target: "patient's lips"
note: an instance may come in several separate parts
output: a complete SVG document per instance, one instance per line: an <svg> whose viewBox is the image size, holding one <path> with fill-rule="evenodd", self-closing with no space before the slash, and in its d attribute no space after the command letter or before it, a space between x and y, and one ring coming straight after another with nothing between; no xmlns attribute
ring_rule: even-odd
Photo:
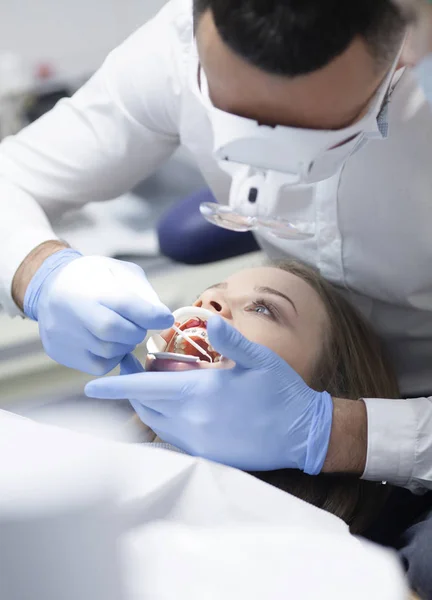
<svg viewBox="0 0 432 600"><path fill-rule="evenodd" d="M160 334L167 342L166 352L198 357L202 362L215 363L220 361L221 357L212 347L208 339L207 326L207 321L197 317L192 317L183 322L176 322L176 326L190 338L194 342L206 352L208 357L199 352L200 351L173 330L166 333Z"/></svg>

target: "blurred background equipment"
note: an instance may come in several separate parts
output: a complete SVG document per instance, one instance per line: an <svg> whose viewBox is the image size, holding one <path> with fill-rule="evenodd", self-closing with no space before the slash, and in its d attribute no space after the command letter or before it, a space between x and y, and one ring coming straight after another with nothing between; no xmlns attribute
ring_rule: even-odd
<svg viewBox="0 0 432 600"><path fill-rule="evenodd" d="M24 61L20 55L12 52L0 52L0 139L18 132L27 122L25 115L25 110L34 86L32 74L28 64Z"/></svg>
<svg viewBox="0 0 432 600"><path fill-rule="evenodd" d="M53 106L62 97L71 95L79 86L95 72L110 51L124 40L131 33L155 14L164 4L166 0L77 0L73 1L63 0L19 0L2 3L0 26L0 139L17 131L19 127L34 120Z"/></svg>
<svg viewBox="0 0 432 600"><path fill-rule="evenodd" d="M73 82L90 76L100 65L110 51L119 44L131 33L155 14L165 4L165 0L69 0L17 0L13 2L3 2L0 24L0 50L16 54L29 66L35 77L46 82Z"/></svg>

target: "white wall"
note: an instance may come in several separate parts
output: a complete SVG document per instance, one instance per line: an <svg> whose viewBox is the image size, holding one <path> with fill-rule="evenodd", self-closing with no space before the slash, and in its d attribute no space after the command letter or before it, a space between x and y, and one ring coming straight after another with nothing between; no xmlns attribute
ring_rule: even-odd
<svg viewBox="0 0 432 600"><path fill-rule="evenodd" d="M97 68L108 52L153 15L167 0L0 0L0 51L10 51L17 52L33 64L47 61L53 63L59 76L81 76Z"/></svg>

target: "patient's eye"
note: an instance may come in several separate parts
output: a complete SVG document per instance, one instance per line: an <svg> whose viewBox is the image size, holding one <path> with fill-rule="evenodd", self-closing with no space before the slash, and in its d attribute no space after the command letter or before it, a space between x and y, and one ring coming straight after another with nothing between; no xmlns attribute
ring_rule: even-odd
<svg viewBox="0 0 432 600"><path fill-rule="evenodd" d="M271 314L268 308L264 306L260 305L256 305L255 308L255 312L262 314Z"/></svg>
<svg viewBox="0 0 432 600"><path fill-rule="evenodd" d="M268 317L273 318L275 317L274 310L272 306L267 301L261 300L256 300L247 308L247 312L251 312Z"/></svg>

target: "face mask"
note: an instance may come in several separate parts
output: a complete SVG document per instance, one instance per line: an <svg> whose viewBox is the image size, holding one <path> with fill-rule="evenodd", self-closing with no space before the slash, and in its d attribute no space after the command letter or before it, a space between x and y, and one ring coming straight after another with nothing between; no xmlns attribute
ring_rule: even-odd
<svg viewBox="0 0 432 600"><path fill-rule="evenodd" d="M272 127L261 125L255 121L227 113L214 107L210 99L207 81L202 71L201 76L201 99L211 120L214 138L214 154L223 170L233 177L228 207L213 203L207 203L201 207L201 212L206 219L220 226L237 231L247 231L265 228L278 237L299 238L313 235L303 227L303 231L275 214L281 190L286 187L302 184L315 184L337 175L354 151L372 139L383 139L384 135L380 125L380 118L387 107L389 91L400 57L400 52L390 70L371 103L365 116L349 127L334 131L302 129L280 126Z"/></svg>

